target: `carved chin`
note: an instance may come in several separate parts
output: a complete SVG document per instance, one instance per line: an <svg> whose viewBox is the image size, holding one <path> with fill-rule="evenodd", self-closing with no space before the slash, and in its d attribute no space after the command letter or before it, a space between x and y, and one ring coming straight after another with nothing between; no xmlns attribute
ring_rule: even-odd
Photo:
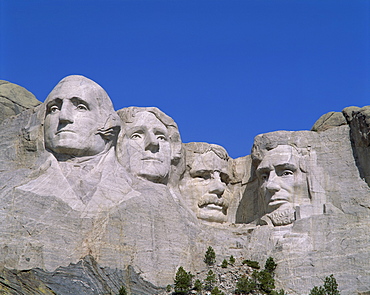
<svg viewBox="0 0 370 295"><path fill-rule="evenodd" d="M226 216L223 212L221 207L217 208L213 208L211 205L204 207L199 209L197 215L198 218L209 222L215 222L222 223L226 221Z"/></svg>
<svg viewBox="0 0 370 295"><path fill-rule="evenodd" d="M288 225L294 222L295 220L295 210L291 208L287 208L289 209L281 210L277 210L273 212L266 215L272 222L274 226L279 226Z"/></svg>
<svg viewBox="0 0 370 295"><path fill-rule="evenodd" d="M162 183L166 182L168 174L167 171L163 171L163 173L159 172L157 169L157 171L153 171L149 169L150 170L144 171L140 171L137 175L142 178L146 179L152 182L158 183Z"/></svg>

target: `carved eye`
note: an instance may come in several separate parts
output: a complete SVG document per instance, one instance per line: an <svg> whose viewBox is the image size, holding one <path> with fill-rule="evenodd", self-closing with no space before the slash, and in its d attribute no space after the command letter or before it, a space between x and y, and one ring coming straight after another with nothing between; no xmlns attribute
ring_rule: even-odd
<svg viewBox="0 0 370 295"><path fill-rule="evenodd" d="M289 170L284 170L282 174L283 178L285 176L289 176L294 174L293 171Z"/></svg>
<svg viewBox="0 0 370 295"><path fill-rule="evenodd" d="M86 105L80 103L80 104L77 105L77 109L80 111L87 111L88 109Z"/></svg>
<svg viewBox="0 0 370 295"><path fill-rule="evenodd" d="M54 105L50 107L49 110L50 113L54 113L58 111L59 109L60 108L56 105Z"/></svg>
<svg viewBox="0 0 370 295"><path fill-rule="evenodd" d="M133 133L130 137L130 139L135 139L133 140L138 139L142 138L141 134L137 133Z"/></svg>
<svg viewBox="0 0 370 295"><path fill-rule="evenodd" d="M166 136L162 135L157 135L157 139L161 141L167 141L167 140Z"/></svg>
<svg viewBox="0 0 370 295"><path fill-rule="evenodd" d="M228 184L230 182L230 178L226 173L222 173L220 174L221 180L222 182L226 184Z"/></svg>
<svg viewBox="0 0 370 295"><path fill-rule="evenodd" d="M199 171L195 176L195 178L202 179L202 180L206 180L211 179L211 173L207 171Z"/></svg>
<svg viewBox="0 0 370 295"><path fill-rule="evenodd" d="M260 173L260 177L263 181L267 181L269 177L269 174L267 173L262 173L261 175Z"/></svg>

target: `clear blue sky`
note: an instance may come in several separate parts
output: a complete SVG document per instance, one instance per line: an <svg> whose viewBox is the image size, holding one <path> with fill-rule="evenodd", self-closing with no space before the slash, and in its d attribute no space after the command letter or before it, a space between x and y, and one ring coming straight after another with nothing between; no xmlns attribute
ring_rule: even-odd
<svg viewBox="0 0 370 295"><path fill-rule="evenodd" d="M345 107L370 105L370 0L239 0L161 0L104 0L100 1L88 0L0 0L0 78L20 85L34 93L42 102L60 79L71 74L81 74L99 83L110 95L116 110L129 106L156 106L175 119L179 126L183 142L204 141L223 145L233 158L249 154L254 138L257 134L278 130L309 130L321 115L330 111L340 111Z"/></svg>

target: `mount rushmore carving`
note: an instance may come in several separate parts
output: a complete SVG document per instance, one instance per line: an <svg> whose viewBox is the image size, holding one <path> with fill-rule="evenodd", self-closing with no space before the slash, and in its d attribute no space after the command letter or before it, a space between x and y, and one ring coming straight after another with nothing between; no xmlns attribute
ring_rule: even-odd
<svg viewBox="0 0 370 295"><path fill-rule="evenodd" d="M160 288L171 283L177 268L183 266L190 270L202 269L202 256L210 244L222 258L231 255L263 261L270 255L277 261L277 284L292 294L301 294L321 282L322 278L333 273L342 289L342 294L367 294L370 290L370 191L369 187L370 147L368 135L370 129L368 108L347 108L334 116L323 116L315 125L312 131L278 131L259 135L255 138L251 155L233 160L222 146L202 142L182 143L179 129L174 120L155 107L130 107L115 111L108 95L102 87L86 77L74 75L62 79L49 94L44 103L29 105L14 114L10 112L1 123L0 187L1 209L0 251L2 268L22 270L39 268L51 272L91 256L100 266L126 271L130 268L143 280Z"/></svg>

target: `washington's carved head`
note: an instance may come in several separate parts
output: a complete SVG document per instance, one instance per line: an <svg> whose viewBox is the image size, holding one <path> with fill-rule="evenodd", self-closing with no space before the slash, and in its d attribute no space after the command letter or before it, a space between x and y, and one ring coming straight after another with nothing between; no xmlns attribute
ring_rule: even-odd
<svg viewBox="0 0 370 295"><path fill-rule="evenodd" d="M297 148L289 145L280 145L271 150L267 151L262 161L257 168L257 175L261 184L260 188L262 199L266 208L266 212L271 219L274 225L282 225L292 223L295 219L295 208L300 205L305 204L310 204L308 191L306 170L303 159Z"/></svg>
<svg viewBox="0 0 370 295"><path fill-rule="evenodd" d="M177 125L171 118L155 107L130 107L117 111L122 121L122 134L119 141L119 152L118 154L119 160L128 171L133 175L153 182L166 184L171 170L171 165L179 161L181 154L181 141Z"/></svg>
<svg viewBox="0 0 370 295"><path fill-rule="evenodd" d="M112 102L103 88L93 81L85 77L77 75L72 75L61 80L51 92L45 101L46 111L44 126L44 132L45 148L59 155L66 155L75 157L96 155L108 149L116 137L120 127L120 122L118 117L113 108Z"/></svg>
<svg viewBox="0 0 370 295"><path fill-rule="evenodd" d="M229 180L228 167L228 163L229 157L226 151L223 147L217 145L198 142L200 143L189 143L185 144L186 154L186 171L180 182L180 191L187 204L195 213L198 218L204 220L212 222L226 222L227 212L229 204L229 198L224 195Z"/></svg>

